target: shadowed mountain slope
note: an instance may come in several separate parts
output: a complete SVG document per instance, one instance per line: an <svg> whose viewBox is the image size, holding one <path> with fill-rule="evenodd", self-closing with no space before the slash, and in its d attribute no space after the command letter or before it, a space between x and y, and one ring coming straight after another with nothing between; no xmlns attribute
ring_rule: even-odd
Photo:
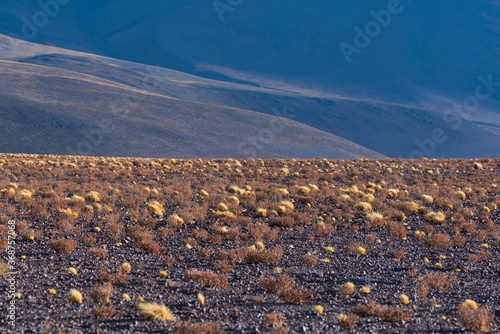
<svg viewBox="0 0 500 334"><path fill-rule="evenodd" d="M24 152L121 156L216 157L249 157L320 156L333 158L378 157L382 155L340 138L291 120L247 110L206 103L187 101L85 74L46 66L8 61L0 61L0 101L1 133L0 150L6 152Z"/></svg>

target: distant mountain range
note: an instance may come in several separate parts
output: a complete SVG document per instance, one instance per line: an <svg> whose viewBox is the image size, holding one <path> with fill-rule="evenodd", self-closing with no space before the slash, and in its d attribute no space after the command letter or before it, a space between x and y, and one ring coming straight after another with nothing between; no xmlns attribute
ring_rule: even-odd
<svg viewBox="0 0 500 334"><path fill-rule="evenodd" d="M7 133L16 137L22 131L32 132L24 144L5 135L0 136L0 150L66 154L68 148L84 145L89 154L121 155L240 156L255 154L263 157L312 156L337 157L479 157L500 156L500 28L500 1L457 2L452 0L430 1L302 2L207 1L171 2L151 0L146 3L134 1L3 0L0 6L0 33L16 38L2 37L0 47L0 108ZM105 139L97 145L82 144L82 138L103 119L113 121L115 144ZM120 103L129 109L128 116L117 123L111 116ZM128 94L142 94L134 104L114 101ZM48 121L38 126L25 124L40 119ZM39 141L44 135L51 139L49 145ZM200 131L204 125L210 125L210 131ZM64 138L73 138L65 145L60 141ZM155 81L153 85L144 84L144 79ZM44 45L24 43L20 39Z"/></svg>

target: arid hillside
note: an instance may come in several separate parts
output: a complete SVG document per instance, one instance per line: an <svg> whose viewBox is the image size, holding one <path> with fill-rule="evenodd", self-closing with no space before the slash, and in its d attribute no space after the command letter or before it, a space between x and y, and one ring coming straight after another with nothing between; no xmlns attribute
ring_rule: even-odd
<svg viewBox="0 0 500 334"><path fill-rule="evenodd" d="M385 102L381 100L351 98L338 96L325 98L320 92L293 90L285 85L272 88L242 82L236 83L208 79L165 68L155 67L25 42L0 35L0 103L0 111L4 128L0 135L0 151L14 153L76 154L80 155L193 158L313 158L319 156L334 159L347 158L420 157L453 158L495 157L500 155L500 137L494 124L476 122L454 115L444 117L445 107L435 110L427 105L414 105ZM436 130L442 131L445 139L429 144Z"/></svg>

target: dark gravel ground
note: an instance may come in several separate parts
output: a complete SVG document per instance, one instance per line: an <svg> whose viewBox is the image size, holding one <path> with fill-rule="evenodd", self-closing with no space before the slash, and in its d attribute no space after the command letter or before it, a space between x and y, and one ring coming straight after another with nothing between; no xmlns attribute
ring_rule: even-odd
<svg viewBox="0 0 500 334"><path fill-rule="evenodd" d="M210 231L215 219L183 224L171 237L158 239L159 246L165 247L165 254L148 256L125 232L115 240L111 238L112 233L105 227L99 232L94 231L95 222L83 222L81 234L94 235L97 239L95 247L103 248L105 244L108 254L101 259L89 258L86 247L81 241L70 255L56 253L49 245L50 233L45 233L35 241L16 238L16 291L23 293L16 301L16 329L8 326L4 316L0 321L0 331L25 333L154 333L171 332L179 320L194 322L218 322L221 331L231 333L268 333L272 328L266 321L266 315L278 311L284 315L286 328L292 333L335 333L339 332L372 333L459 333L468 332L458 322L458 308L465 299L472 299L482 306L488 306L495 316L496 324L500 318L500 249L498 241L490 236L478 239L466 234L467 242L462 248L454 245L446 249L434 250L414 236L414 232L423 228L427 223L422 216L414 212L408 213L404 221L407 232L406 240L391 238L388 229L367 229L364 214L358 212L349 221L337 219L332 235L315 233L310 222L296 222L294 226L304 226L303 233L294 228L281 228L277 239L264 241L266 250L274 246L283 246L283 258L276 264L250 264L243 260L237 260L229 273L228 288L222 289L205 287L188 279L186 269L214 270L215 254L221 250L232 250L256 243L251 237L238 240L223 239L215 245L197 238L197 245L191 249L186 248L183 240L193 236L192 230L195 226ZM116 307L116 314L109 319L99 319L90 312L96 304L90 296L91 287L96 284L94 278L103 265L112 272L124 262L129 262L132 268L127 282L115 285L109 304ZM384 322L375 317L360 317L353 330L342 329L337 318L340 313L348 313L355 305L372 301L393 307L404 307L415 311L410 321ZM313 294L313 299L299 304L286 304L280 298L265 291L261 283L262 278L276 277L285 274L295 277L295 288L307 288ZM140 296L147 302L164 303L175 315L177 322L145 321L137 314L136 307ZM449 290L430 290L426 299L418 295L419 279L427 273L444 273L455 276L456 280ZM51 220L32 219L21 210L11 215L14 220L25 219L34 230L51 230ZM0 308L6 313L8 283L5 276L0 278ZM83 293L83 301L80 305L68 302L68 291L74 287ZM345 298L339 291L339 287L346 282L354 283L357 291L349 298ZM488 244L488 259L470 262L469 256L483 250L481 244ZM305 266L301 258L309 252L320 260L314 267ZM368 249L364 255L349 251L349 246L358 243ZM489 222L500 225L500 209L489 214ZM212 255L206 259L199 257L198 250L203 247L212 250ZM452 223L435 229L453 235ZM400 305L399 294L409 295L409 305ZM404 250L404 256L400 262L395 262L393 252ZM199 292L205 296L205 305L201 306L196 299ZM369 285L371 293L362 295L358 289ZM158 218L156 229L167 224L164 218ZM324 306L324 312L319 314L313 310L315 305ZM328 253L323 249L329 245L335 248L335 253ZM77 268L77 276L68 272L69 267ZM296 203L296 211L305 208L305 204ZM282 274L275 273L276 266L284 269ZM124 217L125 226L131 223L129 217ZM167 277L160 276L160 271L168 271ZM56 295L49 294L48 289L56 289ZM124 292L130 296L130 300L122 299ZM500 332L497 324L490 332ZM369 234L375 235L374 242L368 239ZM262 297L262 303L256 303L256 297ZM493 160L492 166L498 166L499 161ZM361 180L370 181L369 174ZM470 218L479 223L479 217ZM267 221L255 216L254 220ZM309 180L300 180L305 185Z"/></svg>

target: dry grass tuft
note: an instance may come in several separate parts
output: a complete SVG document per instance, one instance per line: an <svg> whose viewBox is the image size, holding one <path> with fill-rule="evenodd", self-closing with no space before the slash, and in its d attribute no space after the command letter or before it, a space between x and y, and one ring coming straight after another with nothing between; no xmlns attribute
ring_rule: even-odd
<svg viewBox="0 0 500 334"><path fill-rule="evenodd" d="M442 225L446 223L446 217L444 213L442 212L430 212L426 214L426 218L431 224L436 225Z"/></svg>
<svg viewBox="0 0 500 334"><path fill-rule="evenodd" d="M138 313L146 320L155 321L174 321L175 317L169 308L167 308L164 304L160 305L155 303L139 303L137 306Z"/></svg>

